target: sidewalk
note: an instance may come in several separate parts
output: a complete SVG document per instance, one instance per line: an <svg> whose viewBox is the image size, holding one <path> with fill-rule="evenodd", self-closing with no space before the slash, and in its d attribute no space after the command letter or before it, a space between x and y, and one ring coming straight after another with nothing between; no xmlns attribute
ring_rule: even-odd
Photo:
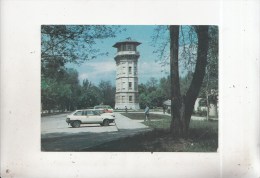
<svg viewBox="0 0 260 178"><path fill-rule="evenodd" d="M143 124L138 122L138 120L133 120L127 117L122 115L123 114L117 113L115 111L115 116L116 120L115 118L116 125L118 129L118 130L123 129L148 129L149 127Z"/></svg>
<svg viewBox="0 0 260 178"><path fill-rule="evenodd" d="M151 111L148 113L153 114L164 115L171 116L171 114L165 112L165 115L163 112L157 111ZM191 116L191 120L206 120L206 117L200 116ZM219 120L216 118L211 118L211 120ZM145 113L143 112L137 111L139 112L134 112L137 113ZM123 117L125 117L124 115Z"/></svg>

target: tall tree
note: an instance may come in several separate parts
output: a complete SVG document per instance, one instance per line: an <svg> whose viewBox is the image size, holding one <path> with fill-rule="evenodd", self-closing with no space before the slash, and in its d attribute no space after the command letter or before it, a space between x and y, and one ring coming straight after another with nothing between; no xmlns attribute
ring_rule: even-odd
<svg viewBox="0 0 260 178"><path fill-rule="evenodd" d="M107 54L94 47L98 40L102 40L111 37L115 37L116 32L119 32L119 26L95 25L41 25L41 59L42 63L48 63L51 61L59 59L60 64L64 64L68 62L76 63L80 63L90 59L94 59L98 55L103 54Z"/></svg>
<svg viewBox="0 0 260 178"><path fill-rule="evenodd" d="M171 65L172 93L172 115L171 130L175 136L184 136L188 134L188 131L191 115L193 111L194 105L197 98L205 75L205 71L207 63L207 59L209 44L209 31L208 33L209 26L194 26L196 32L198 41L197 54L195 69L191 83L189 88L185 96L181 96L179 80L179 63L178 65L179 59L178 55L179 53L179 26L170 26L170 55Z"/></svg>
<svg viewBox="0 0 260 178"><path fill-rule="evenodd" d="M93 59L100 55L104 55L108 54L94 47L97 42L107 38L115 37L116 33L121 31L120 30L119 26L95 25L41 25L41 71L42 83L41 87L42 93L42 108L50 110L53 109L64 109L66 108L70 110L78 107L80 90L77 72L66 69L66 64L69 63L79 64L85 61Z"/></svg>
<svg viewBox="0 0 260 178"><path fill-rule="evenodd" d="M104 80L100 81L99 86L99 87L103 101L102 99L102 103L107 105L114 106L115 104L115 90L116 90L114 86L113 87L110 81L102 81Z"/></svg>
<svg viewBox="0 0 260 178"><path fill-rule="evenodd" d="M83 82L81 89L81 93L79 97L80 97L79 107L82 108L92 107L96 105L100 104L100 102L102 102L101 92L99 88L94 85L89 81L86 78Z"/></svg>
<svg viewBox="0 0 260 178"><path fill-rule="evenodd" d="M171 125L170 127L176 136L182 134L183 124L181 116L181 112L180 109L182 104L181 101L181 96L179 78L179 56L178 58L179 52L179 26L177 25L175 26L170 26L170 42L171 40L170 47L170 64L171 84L171 102L172 120Z"/></svg>

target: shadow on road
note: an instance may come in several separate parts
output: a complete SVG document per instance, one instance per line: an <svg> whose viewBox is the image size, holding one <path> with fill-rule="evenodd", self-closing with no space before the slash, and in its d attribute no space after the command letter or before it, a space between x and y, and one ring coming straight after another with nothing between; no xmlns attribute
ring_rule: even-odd
<svg viewBox="0 0 260 178"><path fill-rule="evenodd" d="M57 133L52 133L44 134L44 137L42 137L41 142L41 150L44 151L73 151L71 152L77 151L81 151L85 149L99 145L104 143L123 138L128 137L151 130L151 129L147 128L143 128L141 129L122 129L118 131L114 132L109 132L97 133L89 132L69 133L65 132Z"/></svg>

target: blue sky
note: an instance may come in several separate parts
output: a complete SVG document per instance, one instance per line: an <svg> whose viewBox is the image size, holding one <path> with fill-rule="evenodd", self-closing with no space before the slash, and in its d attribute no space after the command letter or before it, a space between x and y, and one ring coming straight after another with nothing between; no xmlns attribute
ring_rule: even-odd
<svg viewBox="0 0 260 178"><path fill-rule="evenodd" d="M155 26L147 25L143 26L137 25L131 26L121 26L127 30L117 34L116 38L110 38L103 40L103 42L98 41L95 47L101 50L101 52L109 52L108 56L99 56L95 59L86 62L78 66L71 64L67 66L74 68L78 71L79 75L79 79L81 83L85 79L87 79L93 83L98 84L101 80L110 81L114 86L116 75L116 66L114 58L116 52L116 48L111 47L117 42L123 40L129 37L137 41L143 43L136 48L140 53L140 57L138 63L138 71L139 83L145 83L152 77L159 79L165 77L169 74L169 66L163 67L158 63L158 59L157 55L152 52L156 49L151 46L152 42L151 36L153 35Z"/></svg>

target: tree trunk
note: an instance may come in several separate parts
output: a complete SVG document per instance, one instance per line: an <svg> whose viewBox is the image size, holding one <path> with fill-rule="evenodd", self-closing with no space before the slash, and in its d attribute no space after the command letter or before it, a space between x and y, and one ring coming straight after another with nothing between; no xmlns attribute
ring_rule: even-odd
<svg viewBox="0 0 260 178"><path fill-rule="evenodd" d="M186 94L185 107L186 105L185 112L185 120L187 128L187 130L190 122L190 120L193 111L195 102L198 96L203 80L205 75L205 71L207 63L207 58L209 43L209 39L208 26L197 26L196 29L198 39L197 60L195 68L195 70L192 81L188 90Z"/></svg>
<svg viewBox="0 0 260 178"><path fill-rule="evenodd" d="M178 53L179 51L179 26L175 25L174 26L170 26L170 41L171 39L170 48L170 61L171 81L171 115L172 119L170 129L174 136L178 137L178 136L182 135L183 130L181 129L183 128L180 117L181 117L180 109L181 107L181 103L180 99L181 97L179 79Z"/></svg>
<svg viewBox="0 0 260 178"><path fill-rule="evenodd" d="M208 42L209 38L208 31L208 26L197 26L196 29L198 39L197 60L195 70L192 81L186 95L182 97L180 92L179 75L178 57L179 47L179 26L170 26L170 41L171 39L170 48L170 60L171 82L171 101L172 119L170 129L173 134L173 136L178 137L184 137L188 135L189 124L194 107L195 102L199 93L205 74L206 64L207 64Z"/></svg>
<svg viewBox="0 0 260 178"><path fill-rule="evenodd" d="M206 118L208 122L209 118L209 110L210 106L209 99L209 76L210 66L209 66L207 67L206 68L207 77L206 92L206 97L207 111L207 118Z"/></svg>

